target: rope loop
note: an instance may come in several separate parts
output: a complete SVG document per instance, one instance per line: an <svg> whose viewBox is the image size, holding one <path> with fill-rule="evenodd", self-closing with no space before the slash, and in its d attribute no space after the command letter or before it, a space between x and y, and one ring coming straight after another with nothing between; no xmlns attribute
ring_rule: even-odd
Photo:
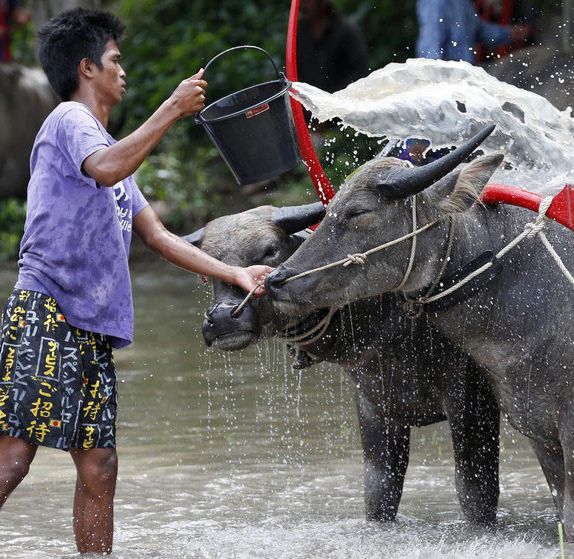
<svg viewBox="0 0 574 559"><path fill-rule="evenodd" d="M251 298L254 295L255 291L261 287L262 286L258 284L246 295L244 299L230 314L231 317L234 318L238 316L241 312L243 308Z"/></svg>
<svg viewBox="0 0 574 559"><path fill-rule="evenodd" d="M367 264L367 259L368 255L364 253L357 253L353 254L347 254L347 260L343 263L343 267L347 267L351 265L359 265L363 266Z"/></svg>
<svg viewBox="0 0 574 559"><path fill-rule="evenodd" d="M526 238L530 239L533 238L543 230L545 225L545 218L537 218L536 222L527 223L524 228L527 233Z"/></svg>
<svg viewBox="0 0 574 559"><path fill-rule="evenodd" d="M527 238L533 238L543 230L548 219L546 216L546 214L553 200L553 196L548 196L542 200L539 207L538 216L535 222L526 224L525 227L525 231L528 231Z"/></svg>

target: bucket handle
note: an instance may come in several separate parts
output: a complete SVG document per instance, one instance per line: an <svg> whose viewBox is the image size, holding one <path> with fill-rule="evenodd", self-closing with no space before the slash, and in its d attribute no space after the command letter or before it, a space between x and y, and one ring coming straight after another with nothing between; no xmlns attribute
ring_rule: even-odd
<svg viewBox="0 0 574 559"><path fill-rule="evenodd" d="M214 57L205 65L204 69L204 73L207 72L208 67L216 60L222 56L232 51L243 49L254 49L264 53L267 57L273 66L276 74L280 78L280 73L273 59L269 53L262 48L252 45L241 45L232 47L223 51Z"/></svg>

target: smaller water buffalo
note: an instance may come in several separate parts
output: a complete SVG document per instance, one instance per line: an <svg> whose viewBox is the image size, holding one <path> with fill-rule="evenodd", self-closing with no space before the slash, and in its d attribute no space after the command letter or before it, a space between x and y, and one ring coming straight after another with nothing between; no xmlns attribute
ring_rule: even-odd
<svg viewBox="0 0 574 559"><path fill-rule="evenodd" d="M489 126L450 154L426 166L413 168L394 158L373 159L357 170L335 196L321 225L293 256L268 277L267 290L283 309L298 313L398 290L413 310L418 309L452 342L470 355L486 370L508 421L530 440L552 492L559 515L563 520L567 537L574 539L574 382L571 375L574 358L574 289L543 243L533 234L537 229L525 228L535 217L527 210L506 206L485 206L476 202L487 181L503 160L502 154L485 155L459 167L492 130ZM545 235L567 269L574 270L573 233L555 222L545 222ZM446 294L441 305L433 298L465 278L469 280L461 290ZM358 252L353 260L363 265L329 266ZM484 273L471 280L469 274L488 263ZM511 242L527 231L521 244L510 250ZM417 245L412 245L415 230Z"/></svg>
<svg viewBox="0 0 574 559"><path fill-rule="evenodd" d="M396 297L391 295L376 297L334 309L290 317L280 313L268 298L263 297L240 308L245 295L240 289L215 280L213 284L213 306L206 312L203 333L207 345L229 351L240 350L262 338L277 336L290 341L312 362L326 361L344 366L356 388L356 399L364 461L364 490L367 520L395 520L408 464L410 428L448 419L451 428L456 468L456 488L463 513L468 520L482 525L495 522L499 490L498 486L499 410L490 387L472 360L451 344L424 320L413 321L405 316ZM222 261L236 265L266 264L275 267L288 258L302 244L302 237L296 233L316 222L325 212L320 204L287 208L262 207L234 215L218 218L185 239Z"/></svg>

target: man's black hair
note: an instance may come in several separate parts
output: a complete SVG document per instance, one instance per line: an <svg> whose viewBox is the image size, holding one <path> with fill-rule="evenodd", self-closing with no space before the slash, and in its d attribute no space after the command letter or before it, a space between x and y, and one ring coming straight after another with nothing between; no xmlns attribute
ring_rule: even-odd
<svg viewBox="0 0 574 559"><path fill-rule="evenodd" d="M52 87L63 101L68 101L79 86L78 73L78 65L83 58L87 58L93 62L102 70L101 60L107 41L114 40L119 44L125 28L124 24L113 14L79 8L75 8L61 13L49 20L40 30L38 34L38 54L40 62Z"/></svg>

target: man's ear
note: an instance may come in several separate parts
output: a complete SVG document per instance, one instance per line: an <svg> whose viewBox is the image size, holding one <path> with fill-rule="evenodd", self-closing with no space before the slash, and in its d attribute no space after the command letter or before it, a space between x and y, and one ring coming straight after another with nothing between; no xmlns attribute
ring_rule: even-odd
<svg viewBox="0 0 574 559"><path fill-rule="evenodd" d="M78 69L79 73L87 77L92 78L94 71L94 67L95 65L93 61L88 58L81 58Z"/></svg>

